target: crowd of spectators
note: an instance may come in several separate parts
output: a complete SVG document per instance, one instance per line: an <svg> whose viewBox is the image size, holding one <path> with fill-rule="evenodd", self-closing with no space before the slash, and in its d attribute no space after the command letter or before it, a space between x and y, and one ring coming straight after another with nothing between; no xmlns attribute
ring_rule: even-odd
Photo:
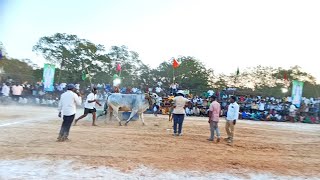
<svg viewBox="0 0 320 180"><path fill-rule="evenodd" d="M312 98L303 98L300 106L293 105L291 97L285 97L279 98L273 97L251 96L237 96L238 102L240 106L240 111L239 118L243 119L259 121L277 121L281 122L285 121L298 122L319 123L320 109L320 99ZM1 95L0 104L14 102L22 104L31 104L51 106L57 106L60 96L64 91L67 83L55 84L53 92L45 92L43 89L43 84L39 82L35 84L23 83L9 83L7 82L0 85L0 89ZM225 116L229 105L228 98L231 95L212 91L208 91L206 96L188 96L189 102L185 109L187 116L208 116L208 109L211 103L208 99L208 97L214 94L218 97L218 101L221 106L221 116ZM107 95L109 93L119 92L124 94L148 92L154 92L158 93L166 91L159 87L155 88L134 88L129 87L115 88L108 84L93 84L89 86L81 88L79 83L75 83L76 88L85 96L89 93L91 89L90 87L97 87L99 93L97 95L100 101L106 101ZM173 96L180 86L176 83L170 86L168 90L168 94L162 93L165 96L159 98L152 108L155 114L160 113L162 109L170 105L166 104L165 99L169 96Z"/></svg>
<svg viewBox="0 0 320 180"><path fill-rule="evenodd" d="M320 99L310 98L302 98L300 106L294 105L292 101L291 97L276 98L274 97L250 96L237 96L238 102L240 109L239 119L261 121L274 121L283 122L288 121L293 122L320 123L319 119L320 115ZM186 116L208 116L208 110L211 103L208 98L203 97L199 96L189 97L190 101L186 108ZM221 106L221 116L226 116L229 104L228 99L228 95L222 95L224 96L219 96L218 101Z"/></svg>

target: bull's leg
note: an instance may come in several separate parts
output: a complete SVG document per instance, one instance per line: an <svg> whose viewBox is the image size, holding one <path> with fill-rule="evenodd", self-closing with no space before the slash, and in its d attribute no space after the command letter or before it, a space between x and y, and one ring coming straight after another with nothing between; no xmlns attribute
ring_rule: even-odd
<svg viewBox="0 0 320 180"><path fill-rule="evenodd" d="M118 121L120 126L122 126L121 121L118 116L118 114L119 108L115 107L111 105L111 106L113 110L113 115Z"/></svg>
<svg viewBox="0 0 320 180"><path fill-rule="evenodd" d="M105 117L105 124L107 123L108 113L109 115L109 121L113 120L112 119L112 116L113 112L112 108L109 106L106 112Z"/></svg>
<svg viewBox="0 0 320 180"><path fill-rule="evenodd" d="M139 117L142 122L143 125L146 125L144 121L144 116L142 111L140 114L139 112Z"/></svg>
<svg viewBox="0 0 320 180"><path fill-rule="evenodd" d="M114 109L113 116L116 117L117 121L118 119L119 125L120 126L122 126L120 118L118 116L118 112L119 114L118 109Z"/></svg>
<svg viewBox="0 0 320 180"><path fill-rule="evenodd" d="M138 110L132 110L130 116L126 122L125 124L126 126L129 122L134 116L135 115L136 115Z"/></svg>
<svg viewBox="0 0 320 180"><path fill-rule="evenodd" d="M113 110L109 112L109 121L111 121L113 116Z"/></svg>

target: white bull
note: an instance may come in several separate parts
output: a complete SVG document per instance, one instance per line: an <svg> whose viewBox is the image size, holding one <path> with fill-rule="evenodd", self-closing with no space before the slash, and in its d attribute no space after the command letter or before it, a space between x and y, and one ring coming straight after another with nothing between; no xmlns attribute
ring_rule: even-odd
<svg viewBox="0 0 320 180"><path fill-rule="evenodd" d="M107 112L110 113L109 119L111 120L112 118L112 114L114 115L119 122L120 127L122 125L121 121L118 116L118 112L120 111L124 111L126 112L131 111L131 113L128 119L125 124L126 126L130 120L134 117L134 115L138 113L139 117L139 118L142 122L144 126L145 125L144 121L143 112L150 108L158 97L158 95L154 93L152 94L126 94L114 93L109 96L107 100L108 110Z"/></svg>

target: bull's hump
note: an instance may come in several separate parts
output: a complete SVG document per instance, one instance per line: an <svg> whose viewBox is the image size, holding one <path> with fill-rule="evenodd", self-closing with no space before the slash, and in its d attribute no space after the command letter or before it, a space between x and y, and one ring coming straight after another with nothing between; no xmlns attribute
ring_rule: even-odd
<svg viewBox="0 0 320 180"><path fill-rule="evenodd" d="M124 94L117 93L113 94L109 97L108 102L114 104L121 105L126 104L132 106L139 105L145 101L144 94Z"/></svg>

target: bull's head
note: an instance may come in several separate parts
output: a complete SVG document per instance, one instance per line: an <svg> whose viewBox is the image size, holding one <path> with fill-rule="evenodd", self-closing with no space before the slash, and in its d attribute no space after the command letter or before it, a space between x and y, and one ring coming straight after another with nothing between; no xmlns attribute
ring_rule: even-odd
<svg viewBox="0 0 320 180"><path fill-rule="evenodd" d="M149 109L151 109L153 105L159 97L156 93L145 93L145 99L148 100L149 105Z"/></svg>
<svg viewBox="0 0 320 180"><path fill-rule="evenodd" d="M159 98L159 96L155 93L149 93L150 97L154 99L155 100Z"/></svg>

